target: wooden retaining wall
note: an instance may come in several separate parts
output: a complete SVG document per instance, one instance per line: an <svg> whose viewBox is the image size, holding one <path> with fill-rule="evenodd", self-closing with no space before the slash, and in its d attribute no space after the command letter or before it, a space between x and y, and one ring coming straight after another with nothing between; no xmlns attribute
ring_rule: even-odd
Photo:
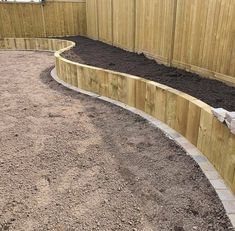
<svg viewBox="0 0 235 231"><path fill-rule="evenodd" d="M89 91L121 102L141 110L146 113L167 124L181 134L194 145L207 157L224 179L235 194L235 135L231 133L229 129L216 118L212 114L210 106L197 99L179 91L158 83L134 76L85 65L73 62L61 57L61 53L66 50L71 49L75 44L70 41L51 39L16 39L13 38L0 40L0 48L5 49L46 50L55 51L56 63L57 76L65 82L81 89Z"/></svg>
<svg viewBox="0 0 235 231"><path fill-rule="evenodd" d="M33 50L48 51L55 52L59 50L63 50L65 48L71 48L76 45L75 44L74 42L66 40L57 39L37 38L3 38L5 39L0 39L0 49L5 50Z"/></svg>
<svg viewBox="0 0 235 231"><path fill-rule="evenodd" d="M143 111L168 125L181 134L194 145L208 158L228 184L235 194L235 137L226 126L217 120L212 114L210 106L193 97L179 91L158 83L150 81L134 76L93 67L69 61L61 57L60 51L55 53L56 59L56 68L58 77L65 82L82 89L116 100Z"/></svg>
<svg viewBox="0 0 235 231"><path fill-rule="evenodd" d="M234 37L235 25L235 1L231 0L117 0L87 0L87 36L91 38L100 40L128 50L140 53L142 52L161 63L195 72L207 77L218 79L235 86L235 41Z"/></svg>
<svg viewBox="0 0 235 231"><path fill-rule="evenodd" d="M11 37L51 37L56 36L81 35L86 35L86 4L85 0L73 0L63 1L55 0L57 1L47 0L45 4L37 3L22 3L0 2L0 38Z"/></svg>

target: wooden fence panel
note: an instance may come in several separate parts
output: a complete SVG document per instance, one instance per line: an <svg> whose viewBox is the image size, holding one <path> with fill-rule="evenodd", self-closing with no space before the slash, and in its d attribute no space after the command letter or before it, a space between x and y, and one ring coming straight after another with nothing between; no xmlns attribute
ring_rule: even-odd
<svg viewBox="0 0 235 231"><path fill-rule="evenodd" d="M62 2L50 2L46 4L45 5L43 9L44 13L45 24L45 28L47 36L51 36L72 35L86 35L86 7L85 3Z"/></svg>
<svg viewBox="0 0 235 231"><path fill-rule="evenodd" d="M90 38L97 40L99 38L98 31L98 9L97 0L86 0L86 6L87 24L87 36Z"/></svg>
<svg viewBox="0 0 235 231"><path fill-rule="evenodd" d="M86 2L82 0L78 2L65 2L49 1L44 4L32 3L0 3L0 38L9 37L50 37L55 36L78 35L86 35Z"/></svg>
<svg viewBox="0 0 235 231"><path fill-rule="evenodd" d="M113 19L112 21L113 15L113 10L112 4L113 6L113 1L111 0L99 0L97 1L98 11L98 28L99 40L111 44L113 43Z"/></svg>
<svg viewBox="0 0 235 231"><path fill-rule="evenodd" d="M135 5L136 1L134 0L120 0L116 1L113 1L113 45L123 48L127 50L134 51L135 43Z"/></svg>
<svg viewBox="0 0 235 231"><path fill-rule="evenodd" d="M206 76L218 78L228 82L235 82L235 42L234 38L235 24L234 25L235 17L235 1L231 0L178 0L177 8L175 36L174 46L173 65L177 67L188 69Z"/></svg>
<svg viewBox="0 0 235 231"><path fill-rule="evenodd" d="M39 37L44 36L43 23L42 19L41 21L42 15L41 6L38 4L34 4L30 3L26 4L2 3L0 3L0 36L1 38L8 37Z"/></svg>
<svg viewBox="0 0 235 231"><path fill-rule="evenodd" d="M176 0L136 0L136 35L135 50L138 52L143 52L151 57L155 58L158 61L166 64L170 63L172 43L173 38L174 20L174 16L175 6Z"/></svg>

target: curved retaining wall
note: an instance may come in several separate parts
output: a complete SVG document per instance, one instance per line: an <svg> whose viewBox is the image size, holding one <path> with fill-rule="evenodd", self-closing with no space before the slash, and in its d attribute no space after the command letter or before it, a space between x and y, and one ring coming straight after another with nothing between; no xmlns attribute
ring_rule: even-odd
<svg viewBox="0 0 235 231"><path fill-rule="evenodd" d="M1 46L6 49L43 50L55 51L56 63L56 69L58 77L65 82L81 89L95 93L116 100L143 111L148 114L163 122L181 134L201 151L215 167L224 179L235 194L235 137L226 126L217 120L212 114L210 106L197 99L179 91L158 83L134 76L107 70L77 63L64 59L61 55L62 52L69 49L75 45L73 42L63 40L47 39L4 39Z"/></svg>
<svg viewBox="0 0 235 231"><path fill-rule="evenodd" d="M48 51L54 52L56 51L64 49L62 48L67 48L69 49L76 45L75 44L75 43L71 41L58 39L37 38L36 38L3 38L5 39L0 39L0 49L7 50L30 50L37 51L35 50Z"/></svg>

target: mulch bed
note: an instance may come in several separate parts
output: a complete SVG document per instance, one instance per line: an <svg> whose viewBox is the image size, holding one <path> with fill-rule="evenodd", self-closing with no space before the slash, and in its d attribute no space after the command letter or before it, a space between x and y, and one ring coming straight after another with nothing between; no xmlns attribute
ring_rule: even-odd
<svg viewBox="0 0 235 231"><path fill-rule="evenodd" d="M85 64L134 75L164 84L189 94L199 99L216 108L221 107L230 111L235 111L235 88L227 85L219 81L214 80L201 77L199 75L175 68L158 64L153 60L148 59L144 55L126 51L101 42L92 40L81 36L74 37L67 37L65 38L76 42L77 46L73 48L73 49L62 54L62 56L70 60Z"/></svg>

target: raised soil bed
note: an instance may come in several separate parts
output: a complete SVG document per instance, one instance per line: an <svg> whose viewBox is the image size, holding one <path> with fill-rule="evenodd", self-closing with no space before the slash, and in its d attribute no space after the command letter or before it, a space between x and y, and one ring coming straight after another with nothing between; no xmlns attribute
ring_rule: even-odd
<svg viewBox="0 0 235 231"><path fill-rule="evenodd" d="M193 96L216 108L221 107L230 111L235 111L235 88L227 85L219 81L201 77L199 75L175 68L159 64L154 61L147 58L142 54L138 54L126 51L107 44L80 36L74 37L66 37L66 39L74 41L77 45L72 49L63 53L62 56L72 61L78 62L80 63L107 69L142 77L154 81L164 84Z"/></svg>

